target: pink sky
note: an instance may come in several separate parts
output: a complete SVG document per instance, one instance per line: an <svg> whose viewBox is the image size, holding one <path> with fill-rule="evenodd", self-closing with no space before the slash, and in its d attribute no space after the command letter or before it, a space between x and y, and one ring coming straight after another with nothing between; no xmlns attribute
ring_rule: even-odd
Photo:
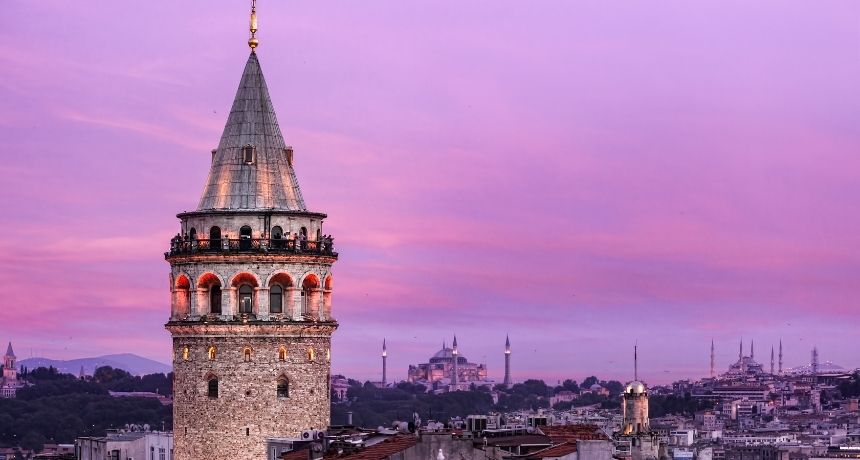
<svg viewBox="0 0 860 460"><path fill-rule="evenodd" d="M380 377L379 350L383 335L388 339L390 376L404 379L408 363L423 362L456 332L464 356L488 364L491 376L502 378L504 334L511 335L515 378L631 378L631 344L639 339L642 375L654 383L707 375L709 340L715 339L719 369L736 358L738 339L753 339L761 362L782 337L788 366L806 364L815 343L824 359L855 368L860 327L860 3L855 1L571 2L567 1L283 2L260 0L259 55L286 141L296 149L297 172L308 207L329 214L326 232L334 234L341 257L335 268L334 314L342 324L334 339L333 370L363 379ZM247 2L57 2L5 1L0 19L0 208L4 233L0 241L0 340L13 340L19 356L77 357L128 351L169 363L167 264L161 256L179 225L175 213L195 208L208 171L209 150L217 145L247 54Z"/></svg>

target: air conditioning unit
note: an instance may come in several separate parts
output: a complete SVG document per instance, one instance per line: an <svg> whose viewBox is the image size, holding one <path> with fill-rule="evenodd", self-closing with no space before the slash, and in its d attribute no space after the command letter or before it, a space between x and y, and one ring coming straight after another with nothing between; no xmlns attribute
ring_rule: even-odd
<svg viewBox="0 0 860 460"><path fill-rule="evenodd" d="M304 440L309 441L317 439L317 435L318 431L316 430L303 430L301 434L301 439Z"/></svg>
<svg viewBox="0 0 860 460"><path fill-rule="evenodd" d="M319 440L323 440L325 438L326 434L326 432L322 430L316 431L315 429L316 433L315 439Z"/></svg>

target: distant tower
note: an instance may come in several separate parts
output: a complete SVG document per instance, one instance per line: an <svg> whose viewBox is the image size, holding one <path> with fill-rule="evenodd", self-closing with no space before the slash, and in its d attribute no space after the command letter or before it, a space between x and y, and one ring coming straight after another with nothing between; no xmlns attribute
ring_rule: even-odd
<svg viewBox="0 0 860 460"><path fill-rule="evenodd" d="M783 351L782 342L780 338L779 345L779 352L778 371L781 376L783 373Z"/></svg>
<svg viewBox="0 0 860 460"><path fill-rule="evenodd" d="M775 358L773 345L771 351L770 368L770 372L773 376L775 369Z"/></svg>
<svg viewBox="0 0 860 460"><path fill-rule="evenodd" d="M385 385L387 384L387 352L386 341L387 340L383 339L382 352L382 384Z"/></svg>
<svg viewBox="0 0 860 460"><path fill-rule="evenodd" d="M505 371L503 384L507 387L511 387L510 359L511 357L511 347L508 335L506 336L505 349Z"/></svg>
<svg viewBox="0 0 860 460"><path fill-rule="evenodd" d="M16 356L14 354L12 347L11 342L9 342L6 353L4 357L3 378L7 381L13 381L17 380Z"/></svg>
<svg viewBox="0 0 860 460"><path fill-rule="evenodd" d="M622 435L633 435L647 433L650 431L648 411L648 398L646 385L638 380L638 346L634 345L634 381L628 384L625 388L623 396L623 412Z"/></svg>
<svg viewBox="0 0 860 460"><path fill-rule="evenodd" d="M84 369L84 368L83 364L80 368L79 377L80 380L84 380L86 376Z"/></svg>
<svg viewBox="0 0 860 460"><path fill-rule="evenodd" d="M751 340L750 345L750 359L753 360L754 360L754 342L755 341Z"/></svg>
<svg viewBox="0 0 860 460"><path fill-rule="evenodd" d="M165 327L172 337L174 380L173 428L175 460L194 460L229 456L235 460L267 458L266 439L298 437L306 429L324 429L330 425L330 338L339 325L332 315L332 266L337 260L330 237L323 237L325 214L307 209L295 174L293 150L284 141L257 54L256 13L252 5L250 51L218 147L205 155L210 172L196 210L178 214L181 226L164 256L170 265L170 317ZM185 172L187 177L197 176L197 172Z"/></svg>
<svg viewBox="0 0 860 460"><path fill-rule="evenodd" d="M710 377L713 378L715 377L715 351L713 338L711 342L710 355Z"/></svg>
<svg viewBox="0 0 860 460"><path fill-rule="evenodd" d="M743 356L743 348L742 341L741 339L739 346L739 354L738 356L739 360L742 360Z"/></svg>
<svg viewBox="0 0 860 460"><path fill-rule="evenodd" d="M456 335L454 335L452 346L453 366L452 384L455 390L458 384L458 367L459 355L457 342Z"/></svg>

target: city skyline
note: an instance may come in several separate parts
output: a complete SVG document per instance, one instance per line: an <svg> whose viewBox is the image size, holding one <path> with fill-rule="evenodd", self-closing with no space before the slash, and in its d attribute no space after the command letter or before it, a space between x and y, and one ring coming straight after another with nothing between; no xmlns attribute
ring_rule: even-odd
<svg viewBox="0 0 860 460"><path fill-rule="evenodd" d="M413 9L393 3L328 7L301 2L267 5L259 52L285 138L296 150L296 166L309 206L327 210L326 232L334 235L341 260L333 273L340 331L333 340L332 371L369 380L381 375L378 343L387 338L389 380L401 380L409 363L435 352L440 340L458 335L462 352L501 381L505 334L511 335L513 377L632 379L631 346L638 340L641 376L652 383L708 376L710 340L715 339L718 372L730 365L740 337L752 338L765 350L783 340L786 368L807 364L814 345L826 359L851 368L858 366L849 346L854 328L860 222L852 199L860 189L851 172L857 171L860 52L856 32L857 4L825 10L799 4L783 9L736 4L731 8L674 5L670 19L653 6L617 10L559 3L496 10L480 4ZM8 156L0 169L7 233L1 244L3 289L9 293L0 318L20 354L33 347L56 359L127 351L169 363L170 346L162 327L168 316L164 260L178 210L193 210L204 183L209 150L217 144L245 55L244 3L222 7L146 5L132 15L117 5L10 4L8 18L40 18L32 21L3 21L0 144ZM829 35L800 34L826 27Z"/></svg>

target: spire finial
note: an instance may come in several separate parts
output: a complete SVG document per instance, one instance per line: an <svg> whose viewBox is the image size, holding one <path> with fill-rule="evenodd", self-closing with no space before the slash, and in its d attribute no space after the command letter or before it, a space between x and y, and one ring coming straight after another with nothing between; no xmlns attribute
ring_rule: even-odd
<svg viewBox="0 0 860 460"><path fill-rule="evenodd" d="M259 42L255 35L258 29L257 21L256 8L256 0L252 0L252 6L250 18L250 37L248 41L248 44L251 49L252 53L254 53L259 44Z"/></svg>

